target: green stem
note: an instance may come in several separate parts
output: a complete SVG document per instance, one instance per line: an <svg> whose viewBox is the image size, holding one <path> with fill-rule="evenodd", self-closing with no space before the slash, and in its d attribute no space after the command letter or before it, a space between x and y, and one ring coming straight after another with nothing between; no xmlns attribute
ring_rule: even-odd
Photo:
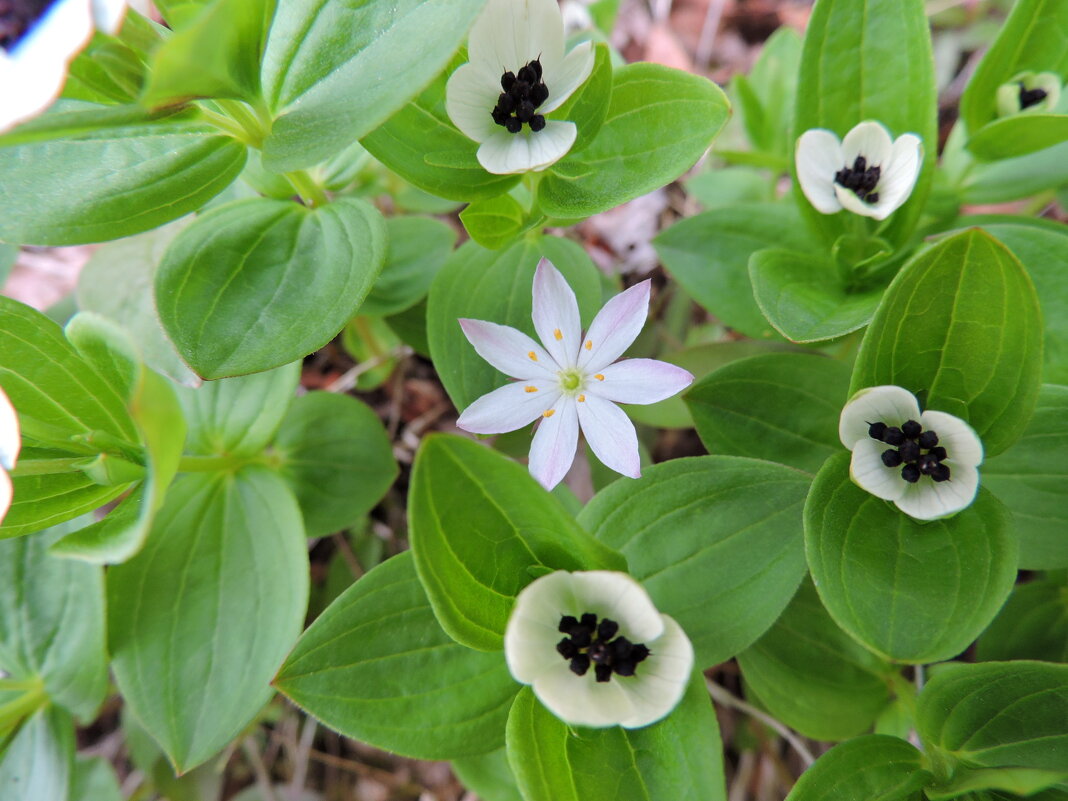
<svg viewBox="0 0 1068 801"><path fill-rule="evenodd" d="M77 444L83 443L91 448L93 453L108 453L120 456L136 464L145 465L148 461L143 447L103 431L95 430L76 435L72 438L72 442Z"/></svg>
<svg viewBox="0 0 1068 801"><path fill-rule="evenodd" d="M329 200L324 190L311 176L307 171L303 170L293 171L284 175L307 206L314 208L328 204Z"/></svg>
<svg viewBox="0 0 1068 801"><path fill-rule="evenodd" d="M263 463L263 459L254 457L218 456L186 456L181 457L178 468L178 472L235 472L246 465Z"/></svg>
<svg viewBox="0 0 1068 801"><path fill-rule="evenodd" d="M895 694L905 707L909 715L910 719L915 720L916 712L917 708L916 703L917 690L915 685L907 679L899 672L895 672L889 676L889 683Z"/></svg>
<svg viewBox="0 0 1068 801"><path fill-rule="evenodd" d="M265 126L261 118L243 102L229 99L219 99L215 101L221 111L240 126L250 140L250 144L257 149L262 149L262 144L269 130L269 125Z"/></svg>
<svg viewBox="0 0 1068 801"><path fill-rule="evenodd" d="M47 702L47 696L44 689L43 681L39 676L26 682L25 692L17 698L0 706L0 730L6 730L11 725L33 713Z"/></svg>
<svg viewBox="0 0 1068 801"><path fill-rule="evenodd" d="M242 143L251 147L257 147L262 143L257 143L253 137L243 127L227 116L202 107L200 111L205 120Z"/></svg>

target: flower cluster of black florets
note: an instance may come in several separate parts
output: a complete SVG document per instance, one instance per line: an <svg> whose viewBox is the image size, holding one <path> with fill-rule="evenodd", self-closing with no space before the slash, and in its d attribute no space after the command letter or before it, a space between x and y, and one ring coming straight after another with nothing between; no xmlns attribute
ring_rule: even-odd
<svg viewBox="0 0 1068 801"><path fill-rule="evenodd" d="M1031 107L1045 100L1047 96L1046 90L1039 88L1028 89L1021 81L1019 84L1019 101L1021 110Z"/></svg>
<svg viewBox="0 0 1068 801"><path fill-rule="evenodd" d="M40 17L42 17L54 0L0 0L0 49L9 51L13 48Z"/></svg>
<svg viewBox="0 0 1068 801"><path fill-rule="evenodd" d="M870 204L878 203L879 194L875 191L881 175L881 167L877 165L869 166L865 157L858 154L852 167L844 167L835 174L835 182L847 189L851 190L862 200Z"/></svg>
<svg viewBox="0 0 1068 801"><path fill-rule="evenodd" d="M938 445L938 435L932 430L924 431L920 423L910 419L900 427L888 426L884 422L869 423L869 437L893 446L881 454L882 462L889 468L902 466L901 475L904 480L910 483L916 483L924 475L930 476L936 483L950 480L950 467L942 463L947 457L946 449Z"/></svg>
<svg viewBox="0 0 1068 801"><path fill-rule="evenodd" d="M597 682L609 682L613 672L620 676L634 676L637 665L649 656L650 650L643 644L636 644L622 636L616 636L620 627L616 622L606 618L599 620L594 613L585 613L580 619L567 615L561 617L558 630L568 636L558 642L557 651L570 662L570 670L580 676L586 675L592 662Z"/></svg>
<svg viewBox="0 0 1068 801"><path fill-rule="evenodd" d="M523 124L527 124L535 132L544 129L546 122L544 116L534 112L548 97L549 92L542 78L542 68L540 57L522 67L517 74L510 71L504 73L501 79L502 92L492 113L492 117L495 123L504 127L511 133L515 134L521 131Z"/></svg>

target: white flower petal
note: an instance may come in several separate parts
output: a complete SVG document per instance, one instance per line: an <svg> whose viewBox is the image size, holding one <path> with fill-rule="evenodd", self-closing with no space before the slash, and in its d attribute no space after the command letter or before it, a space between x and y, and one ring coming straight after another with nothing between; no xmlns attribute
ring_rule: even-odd
<svg viewBox="0 0 1068 801"><path fill-rule="evenodd" d="M920 421L920 409L915 397L909 391L897 386L885 385L860 390L849 400L843 409L840 417L839 432L841 442L847 449L853 449L857 442L870 439L868 432L869 424L881 421L889 426L900 426L909 419ZM877 440L870 440L881 445Z"/></svg>
<svg viewBox="0 0 1068 801"><path fill-rule="evenodd" d="M812 129L804 132L798 140L795 152L795 158L797 177L802 191L811 204L823 214L832 214L841 210L841 205L834 190L834 179L837 172L846 165L838 138L830 131L823 129Z"/></svg>
<svg viewBox="0 0 1068 801"><path fill-rule="evenodd" d="M595 681L592 668L585 676L580 677L571 672L567 662L561 658L559 664L539 675L532 685L537 698L556 716L567 723L578 726L603 727L618 725L622 720L634 717L636 713L631 700L614 676L609 682L599 683Z"/></svg>
<svg viewBox="0 0 1068 801"><path fill-rule="evenodd" d="M972 503L978 490L978 472L975 467L965 464L954 464L949 462L951 474L949 481L935 482L925 475L915 484L906 484L905 492L894 501L896 506L905 513L918 520L931 520L949 516L962 510Z"/></svg>
<svg viewBox="0 0 1068 801"><path fill-rule="evenodd" d="M574 293L560 272L546 259L542 259L536 270L533 282L532 305L532 318L535 329L545 348L561 368L573 367L576 362L581 341L581 324L577 301Z"/></svg>
<svg viewBox="0 0 1068 801"><path fill-rule="evenodd" d="M866 121L858 124L846 134L842 141L842 154L845 166L852 167L857 157L861 156L865 157L868 167L877 166L884 167L890 161L892 150L892 138L889 132L882 124L872 121Z"/></svg>
<svg viewBox="0 0 1068 801"><path fill-rule="evenodd" d="M11 505L13 497L13 488L11 479L5 470L0 470L0 522L2 522Z"/></svg>
<svg viewBox="0 0 1068 801"><path fill-rule="evenodd" d="M597 373L620 357L637 337L645 323L648 312L651 281L647 279L610 299L597 314L587 333L579 356L578 365L588 373Z"/></svg>
<svg viewBox="0 0 1068 801"><path fill-rule="evenodd" d="M655 640L646 643L650 649L650 655L638 665L635 675L631 677L613 677L612 681L617 681L631 701L634 711L632 715L621 720L620 724L626 728L639 728L658 721L672 711L681 699L691 678L694 656L692 645L684 631L673 619L666 615L661 615L664 626L663 634Z"/></svg>
<svg viewBox="0 0 1068 801"><path fill-rule="evenodd" d="M551 489L563 479L573 462L577 445L579 427L574 398L564 396L559 399L549 415L543 418L539 424L532 441L528 462L529 472L547 489Z"/></svg>
<svg viewBox="0 0 1068 801"><path fill-rule="evenodd" d="M523 427L534 421L555 404L561 395L556 381L545 379L535 379L506 385L480 397L467 407L457 421L457 426L466 431L479 434L496 434L509 432Z"/></svg>
<svg viewBox="0 0 1068 801"><path fill-rule="evenodd" d="M510 377L521 379L555 379L555 364L547 352L537 343L525 334L511 327L490 322L463 318L459 322L465 335L480 356L494 367Z"/></svg>
<svg viewBox="0 0 1068 801"><path fill-rule="evenodd" d="M543 80L549 92L548 98L536 110L541 114L550 113L564 103L590 76L595 62L595 57L592 42L583 42L568 52L558 66L553 64L544 65Z"/></svg>
<svg viewBox="0 0 1068 801"><path fill-rule="evenodd" d="M864 216L874 218L881 213L881 209L875 204L872 204L860 199L854 192L836 183L833 188L837 198L843 208L853 213Z"/></svg>
<svg viewBox="0 0 1068 801"><path fill-rule="evenodd" d="M470 60L483 63L497 72L497 81L506 70L514 72L541 55L543 66L558 63L563 57L564 48L562 15L555 0L489 0L470 31L468 47Z"/></svg>
<svg viewBox="0 0 1068 801"><path fill-rule="evenodd" d="M909 485L901 476L901 467L889 468L882 462L881 453L891 447L875 439L867 438L856 443L853 449L850 470L850 478L864 490L884 500L895 501L903 495Z"/></svg>
<svg viewBox="0 0 1068 801"><path fill-rule="evenodd" d="M894 141L892 154L888 163L883 167L876 191L879 197L877 202L869 205L874 219L883 220L906 202L916 183L921 169L923 149L920 138L912 134L905 134Z"/></svg>
<svg viewBox="0 0 1068 801"><path fill-rule="evenodd" d="M491 112L495 108L500 92L499 76L488 73L485 66L475 62L468 62L456 69L449 78L446 87L446 111L453 124L470 139L482 143L500 128L493 120Z"/></svg>
<svg viewBox="0 0 1068 801"><path fill-rule="evenodd" d="M570 150L577 136L577 129L574 123L556 120L547 120L546 125L541 131L535 132L525 125L520 132L513 134L501 127L494 125L496 129L478 148L477 157L484 169L493 174L508 174L542 170L559 160Z"/></svg>
<svg viewBox="0 0 1068 801"><path fill-rule="evenodd" d="M17 413L4 391L0 387L0 466L9 470L13 470L17 461L21 446L21 436Z"/></svg>
<svg viewBox="0 0 1068 801"><path fill-rule="evenodd" d="M585 399L577 403L579 422L587 442L597 457L605 466L630 478L640 478L640 461L637 436L633 425L625 413L610 401L591 393L578 396Z"/></svg>
<svg viewBox="0 0 1068 801"><path fill-rule="evenodd" d="M951 470L955 470L957 465L964 465L975 467L982 463L984 456L983 445L977 434L971 426L959 418L944 412L930 410L924 412L919 419L925 430L932 430L938 435L938 445L946 449Z"/></svg>
<svg viewBox="0 0 1068 801"><path fill-rule="evenodd" d="M555 666L563 660L555 646L564 637L557 629L563 615L577 615L572 586L572 574L565 571L557 571L532 581L518 594L507 624L504 640L505 657L511 674L518 682L531 685L538 675Z"/></svg>
<svg viewBox="0 0 1068 801"><path fill-rule="evenodd" d="M116 34L120 28L126 9L126 0L91 0L91 10L95 26L100 30L109 34Z"/></svg>
<svg viewBox="0 0 1068 801"><path fill-rule="evenodd" d="M586 387L588 392L614 402L632 404L651 404L672 396L689 386L695 378L688 371L669 363L653 359L637 358L620 361L603 368L600 373L588 379ZM597 375L604 376L600 380Z"/></svg>

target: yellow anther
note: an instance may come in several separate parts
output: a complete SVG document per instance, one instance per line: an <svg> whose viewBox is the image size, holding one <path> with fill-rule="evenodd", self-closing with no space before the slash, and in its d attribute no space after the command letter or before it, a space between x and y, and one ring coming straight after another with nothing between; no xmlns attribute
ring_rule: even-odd
<svg viewBox="0 0 1068 801"><path fill-rule="evenodd" d="M588 339L585 343L585 349L589 351L590 350L592 350L593 343L589 340Z"/></svg>
<svg viewBox="0 0 1068 801"><path fill-rule="evenodd" d="M555 410L551 409L549 409L542 414L546 418L552 417L555 412Z"/></svg>
<svg viewBox="0 0 1068 801"><path fill-rule="evenodd" d="M577 399L578 402L584 402L585 400L585 396L584 394L580 394Z"/></svg>
<svg viewBox="0 0 1068 801"><path fill-rule="evenodd" d="M605 380L605 377L601 374L597 374L593 377L598 380L601 381Z"/></svg>
<svg viewBox="0 0 1068 801"><path fill-rule="evenodd" d="M525 388L525 392L528 393L532 393L537 391L537 387L533 386L526 386Z"/></svg>
<svg viewBox="0 0 1068 801"><path fill-rule="evenodd" d="M534 361L538 361L537 355L534 351L530 351L528 354L529 358Z"/></svg>
<svg viewBox="0 0 1068 801"><path fill-rule="evenodd" d="M554 330L554 336L557 341L562 340L563 336L562 331L558 328Z"/></svg>

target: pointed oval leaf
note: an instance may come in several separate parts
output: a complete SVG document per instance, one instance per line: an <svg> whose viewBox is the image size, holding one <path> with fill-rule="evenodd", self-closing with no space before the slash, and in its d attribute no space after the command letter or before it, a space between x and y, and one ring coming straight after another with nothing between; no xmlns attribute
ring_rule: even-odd
<svg viewBox="0 0 1068 801"><path fill-rule="evenodd" d="M1044 578L1017 586L1003 608L978 641L976 656L979 661L1038 660L1042 661L1068 663L1068 574L1049 574Z"/></svg>
<svg viewBox="0 0 1068 801"><path fill-rule="evenodd" d="M890 736L877 734L859 737L836 746L817 760L799 779L787 797L787 801L852 801L859 798L883 801L920 801L924 798L923 789L934 778L922 767L923 755L908 742Z"/></svg>

